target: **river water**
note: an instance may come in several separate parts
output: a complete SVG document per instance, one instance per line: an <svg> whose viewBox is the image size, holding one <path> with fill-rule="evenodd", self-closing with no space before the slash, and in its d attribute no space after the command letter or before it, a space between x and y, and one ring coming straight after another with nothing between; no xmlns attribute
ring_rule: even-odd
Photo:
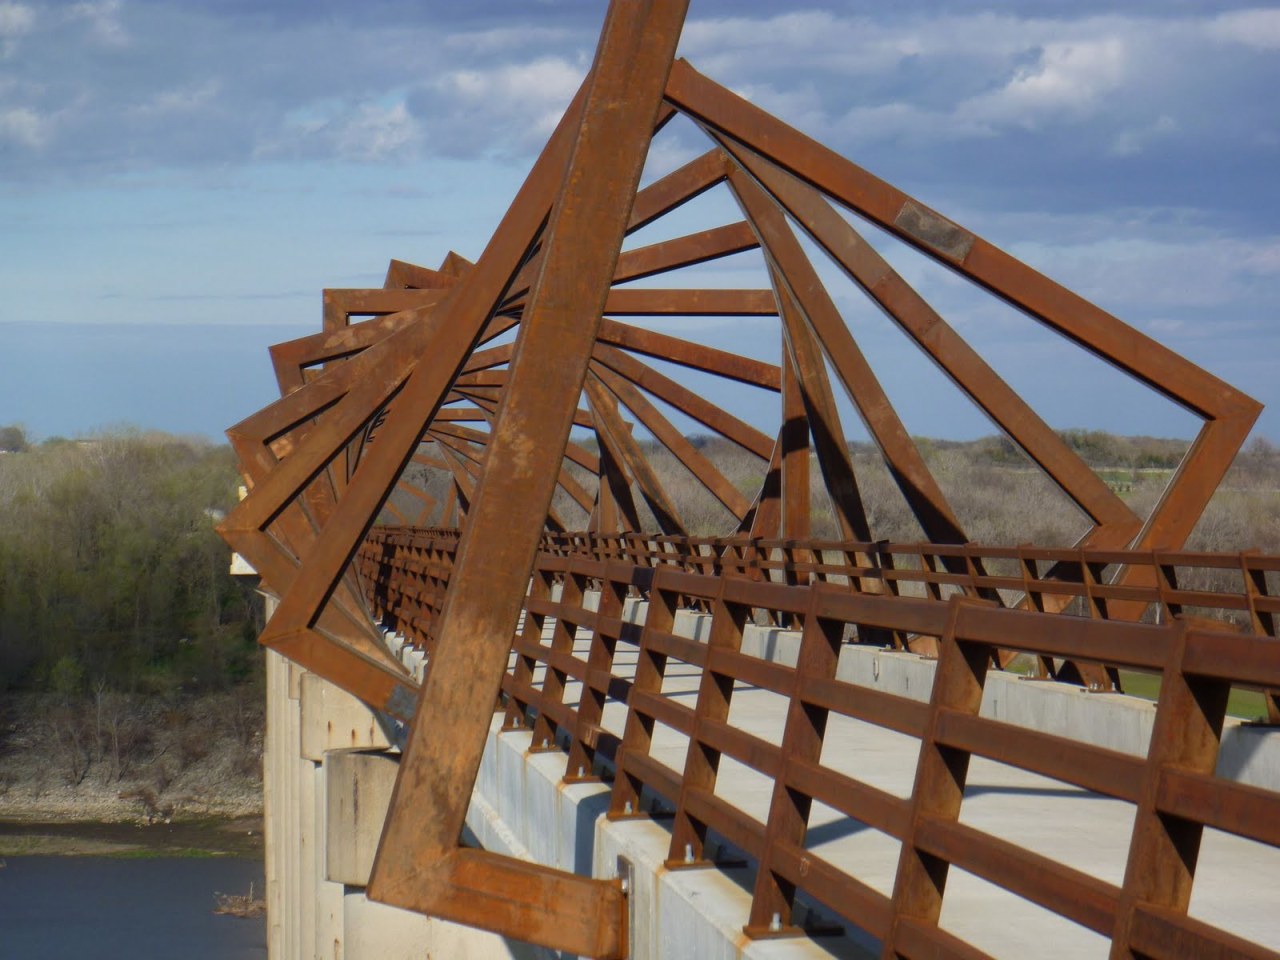
<svg viewBox="0 0 1280 960"><path fill-rule="evenodd" d="M216 893L247 894L251 881L258 896L263 888L262 861L229 857L130 859L76 856L10 856L0 866L0 960L263 960L266 956L264 918L244 919L213 914Z"/></svg>

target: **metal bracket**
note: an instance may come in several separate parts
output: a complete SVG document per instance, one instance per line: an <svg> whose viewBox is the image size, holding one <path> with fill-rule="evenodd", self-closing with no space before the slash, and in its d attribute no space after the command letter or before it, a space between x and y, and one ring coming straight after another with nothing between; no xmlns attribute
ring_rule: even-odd
<svg viewBox="0 0 1280 960"><path fill-rule="evenodd" d="M622 855L617 855L615 869L617 878L621 881L621 888L626 901L625 930L626 956L631 958L635 954L635 871L634 866L630 860Z"/></svg>

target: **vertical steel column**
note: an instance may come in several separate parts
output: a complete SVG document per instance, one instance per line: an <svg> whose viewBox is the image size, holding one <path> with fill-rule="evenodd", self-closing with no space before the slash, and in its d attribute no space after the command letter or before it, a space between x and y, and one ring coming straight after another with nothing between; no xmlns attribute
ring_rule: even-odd
<svg viewBox="0 0 1280 960"><path fill-rule="evenodd" d="M621 245L687 7L687 0L616 1L610 6L587 93L581 125L559 199L544 237L544 261L529 301L482 478L468 518L441 626L439 646L424 684L369 886L370 897L580 954L617 957L626 951L620 887L457 846L526 589Z"/></svg>
<svg viewBox="0 0 1280 960"><path fill-rule="evenodd" d="M1141 924L1134 912L1145 907L1185 915L1188 909L1204 824L1167 813L1158 808L1161 778L1166 770L1209 776L1214 775L1231 684L1227 680L1192 675L1183 671L1189 631L1194 628L1219 626L1191 618L1178 621L1173 628L1176 632L1162 677L1160 695L1149 747L1143 784L1137 804L1129 854L1110 952L1111 960L1139 960L1147 955L1136 942L1135 927Z"/></svg>

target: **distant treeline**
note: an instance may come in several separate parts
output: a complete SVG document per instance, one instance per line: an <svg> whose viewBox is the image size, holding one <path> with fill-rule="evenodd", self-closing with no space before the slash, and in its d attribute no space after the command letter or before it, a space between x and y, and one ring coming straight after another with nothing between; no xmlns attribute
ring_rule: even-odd
<svg viewBox="0 0 1280 960"><path fill-rule="evenodd" d="M1102 431L1078 429L1057 431L1065 444L1088 465L1095 468L1166 469L1177 467L1188 447L1187 440L1141 436L1119 436ZM965 442L928 440L922 442L940 448L965 449L971 451L975 459L1003 465L1018 465L1026 462L1026 456L1005 436L993 436Z"/></svg>
<svg viewBox="0 0 1280 960"><path fill-rule="evenodd" d="M917 437L913 440L969 540L994 545L1032 544L1059 547L1072 545L1089 530L1090 520L1023 452L1004 437L993 436L965 441ZM1186 544L1189 549L1233 552L1254 548L1280 554L1280 448L1263 438L1255 438L1239 453ZM1100 431L1064 430L1059 435L1141 518L1151 513L1189 447L1187 440L1119 436ZM873 537L903 543L921 540L925 536L877 449L868 442L850 442L849 449L859 492ZM722 536L735 528L737 520L671 453L649 438L638 441L685 529L693 536ZM688 439L748 500L757 496L764 477L766 462L723 438L697 434ZM394 494L391 502L401 515L424 525L447 523L438 504L445 503L452 480L447 473L414 463L408 468L438 506L423 513L422 501L406 493ZM833 538L839 535L816 456L810 456L811 537ZM582 529L588 514L563 490L556 491L553 511L567 529ZM659 527L638 486L631 491L642 529L655 530ZM595 481L580 465L570 464L567 471L589 490ZM591 451L597 450L590 437L578 441Z"/></svg>
<svg viewBox="0 0 1280 960"><path fill-rule="evenodd" d="M221 690L252 677L260 669L255 640L259 626L253 589L228 575L229 553L213 526L235 501L238 479L229 447L159 434L119 433L74 442L57 438L33 446L16 427L0 430L0 513L0 689L46 690L71 696L103 689L128 693L189 693Z"/></svg>
<svg viewBox="0 0 1280 960"><path fill-rule="evenodd" d="M228 575L229 553L213 526L235 503L238 480L230 448L161 434L118 433L81 441L55 439L32 445L17 427L0 427L0 690L19 689L77 695L106 690L130 694L215 692L255 678L262 667L255 643L261 617L252 586ZM967 441L916 439L922 453L969 538L987 544L1070 545L1088 528L1088 520L1052 482L1002 437ZM1189 541L1192 549L1280 552L1280 449L1258 438L1239 455ZM1142 517L1151 511L1187 447L1186 442L1072 429L1061 435ZM878 453L865 443L849 444L859 488L874 537L902 542L921 539L920 529ZM665 450L646 440L648 457L690 534L726 534L734 527L733 517ZM694 436L693 443L749 498L758 492L765 464L725 440ZM837 535L816 459L812 460L812 536ZM582 528L588 517L562 492L553 505L568 527ZM447 476L413 465L437 502L445 501ZM399 494L403 515L416 518L422 501ZM658 529L637 490L635 498L646 529ZM437 512L421 522L442 522ZM570 470L591 485L577 466Z"/></svg>
<svg viewBox="0 0 1280 960"><path fill-rule="evenodd" d="M916 437L915 443L970 541L999 545L1069 546L1089 529L1089 518L1006 437L988 437L967 441ZM1253 548L1280 554L1280 449L1263 438L1255 438L1238 455L1188 541L1188 549L1234 552ZM1059 435L1142 518L1152 511L1189 446L1186 440L1118 436L1099 431L1065 430ZM900 542L920 541L924 535L877 449L865 441L848 444L858 487L874 538ZM686 529L693 535L719 535L734 528L733 516L703 488L675 457L652 441L641 442ZM766 464L719 437L695 436L690 440L747 498L757 495ZM811 458L811 536L822 538L838 537L838 528L826 494L817 457ZM577 528L587 517L565 493L559 492L553 505L567 527ZM657 529L651 513L637 490L636 505L645 529ZM415 504L406 496L402 512L412 516ZM432 496L444 497L437 475ZM584 481L585 472L573 465L569 471Z"/></svg>

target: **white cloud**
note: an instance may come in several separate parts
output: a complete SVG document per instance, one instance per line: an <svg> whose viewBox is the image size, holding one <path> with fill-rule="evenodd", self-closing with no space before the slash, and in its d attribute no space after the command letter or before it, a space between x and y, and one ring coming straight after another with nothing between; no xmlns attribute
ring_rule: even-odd
<svg viewBox="0 0 1280 960"><path fill-rule="evenodd" d="M1241 265L1246 271L1260 275L1280 276L1280 240L1276 240L1269 243L1251 245L1251 249L1242 256Z"/></svg>
<svg viewBox="0 0 1280 960"><path fill-rule="evenodd" d="M401 99L391 102L351 105L337 101L316 102L289 114L274 135L264 138L255 146L255 155L263 158L321 156L339 156L345 159L372 162L392 160L411 155L420 147L423 137L421 126Z"/></svg>
<svg viewBox="0 0 1280 960"><path fill-rule="evenodd" d="M174 114L187 113L199 110L211 104L217 97L222 87L221 82L213 78L200 83L159 91L146 102L137 108L137 112L144 114Z"/></svg>
<svg viewBox="0 0 1280 960"><path fill-rule="evenodd" d="M0 3L0 36L16 36L28 32L31 28L35 20L34 11L29 7L19 3L9 2Z"/></svg>
<svg viewBox="0 0 1280 960"><path fill-rule="evenodd" d="M337 151L344 157L365 160L381 160L401 155L420 143L422 133L417 121L410 115L404 103L400 102L388 107L365 105L350 119L337 137Z"/></svg>
<svg viewBox="0 0 1280 960"><path fill-rule="evenodd" d="M994 124L988 119L962 113L927 110L909 102L898 101L870 106L860 106L852 108L834 127L855 144L878 141L898 141L919 142L993 136L997 132Z"/></svg>
<svg viewBox="0 0 1280 960"><path fill-rule="evenodd" d="M849 71L867 72L894 62L902 54L887 49L878 57L872 57L866 29L859 34L859 21L837 16L828 11L802 9L766 18L736 17L688 20L681 37L680 54L690 58L698 68L717 76L732 72L735 79L744 79L752 73L773 71L790 66L803 51L811 63L823 63L833 48L843 46L848 55L842 59Z"/></svg>
<svg viewBox="0 0 1280 960"><path fill-rule="evenodd" d="M445 46L462 54L477 54L490 55L514 50L523 53L543 47L560 45L571 39L573 34L563 29L526 26L502 27L481 31L467 31L450 35L445 41Z"/></svg>
<svg viewBox="0 0 1280 960"><path fill-rule="evenodd" d="M29 108L23 107L16 107L0 111L0 140L9 140L29 148L37 149L44 145L48 137L50 124L48 120Z"/></svg>
<svg viewBox="0 0 1280 960"><path fill-rule="evenodd" d="M101 43L108 46L122 46L130 43L130 36L119 19L122 6L121 0L94 0L94 2L80 2L73 5L66 14L70 20L84 20L90 25L92 34Z"/></svg>
<svg viewBox="0 0 1280 960"><path fill-rule="evenodd" d="M20 3L4 2L0 4L0 58L8 58L16 49L19 38L30 32L35 22L35 14L31 8Z"/></svg>
<svg viewBox="0 0 1280 960"><path fill-rule="evenodd" d="M664 176L697 157L701 151L676 138L659 136L653 143L647 156L641 183L647 184Z"/></svg>
<svg viewBox="0 0 1280 960"><path fill-rule="evenodd" d="M1233 11L1225 13L1210 21L1207 33L1214 38L1243 45L1265 51L1280 50L1280 8Z"/></svg>
<svg viewBox="0 0 1280 960"><path fill-rule="evenodd" d="M1045 45L1035 65L1018 71L1012 79L999 90L969 100L959 105L956 112L961 117L1033 127L1046 116L1064 114L1080 117L1091 113L1125 82L1129 57L1124 40L1113 36L1094 40L1056 42Z"/></svg>
<svg viewBox="0 0 1280 960"><path fill-rule="evenodd" d="M383 13L343 20L302 11L291 19L224 14L221 1L154 0L144 17L120 0L36 4L0 0L0 39L21 36L25 52L9 93L0 92L0 109L20 107L56 121L39 175L84 161L86 142L101 148L92 156L127 167L172 159L235 163L259 156L333 155L379 157L416 151L454 156L501 155L523 162L541 147L587 70L598 24L594 16L543 22L514 16L477 30L475 17L392 24ZM752 17L753 4L741 4L727 17L689 19L680 46L698 68L844 153L855 150L878 170L877 144L927 148L1069 129L1079 148L1114 160L1178 142L1261 143L1273 126L1259 120L1260 103L1224 112L1213 101L1241 87L1237 60L1265 78L1267 57L1239 57L1240 43L1270 50L1280 12L1264 9L1178 18L1144 14L1040 17L1031 3L1026 14L985 12L922 16L919 5L853 16L830 0L814 0L820 7ZM349 153L362 136L378 146L373 152ZM103 46L129 42L129 61ZM400 115L387 105L404 100ZM690 135L680 149L696 148Z"/></svg>
<svg viewBox="0 0 1280 960"><path fill-rule="evenodd" d="M1098 152L1124 158L1141 152L1157 139L1221 135L1220 128L1235 121L1242 130L1248 123L1206 106L1218 93L1238 88L1244 69L1274 76L1275 64L1244 64L1229 49L1243 44L1260 51L1280 50L1280 9L1258 9L1190 16L1164 16L1161 11L1039 18L1029 3L1025 15L982 12L939 16L850 16L828 10L800 10L767 17L740 16L690 21L680 47L697 67L733 89L748 90L766 107L767 96L791 108L790 99L807 98L795 124L825 137L837 148L883 141L940 142L997 136L1006 131L1039 131L1071 125ZM1269 124L1252 122L1250 136L1257 143Z"/></svg>
<svg viewBox="0 0 1280 960"><path fill-rule="evenodd" d="M734 92L765 110L785 119L790 124L801 130L814 130L825 126L828 120L817 92L811 84L790 88L780 87L770 83L748 83L734 87Z"/></svg>
<svg viewBox="0 0 1280 960"><path fill-rule="evenodd" d="M1280 275L1280 240L1274 237L1256 241L1227 236L1210 228L1162 230L1148 226L1143 230L1116 220L1110 224L1103 218L1094 218L1094 237L1073 242L1027 241L1010 243L1008 250L1106 308L1119 311L1123 315L1147 315L1154 311L1200 313L1228 309L1234 304L1264 301L1277 295L1276 280ZM1210 313L1213 319L1205 328L1214 328L1221 318Z"/></svg>
<svg viewBox="0 0 1280 960"><path fill-rule="evenodd" d="M971 14L886 17L846 16L827 10L799 10L760 19L742 16L714 19L690 19L682 35L680 51L700 69L719 78L742 82L754 75L795 72L811 76L816 70L847 76L882 76L906 64L952 58L978 67L983 74L1001 70L1020 57L1058 39L1086 20L1068 21L983 12Z"/></svg>
<svg viewBox="0 0 1280 960"><path fill-rule="evenodd" d="M455 94L472 104L515 105L532 108L535 112L543 113L555 106L561 110L582 83L584 68L559 57L545 57L526 63L504 64L488 69L465 69L450 72L436 84L440 89Z"/></svg>
<svg viewBox="0 0 1280 960"><path fill-rule="evenodd" d="M582 82L589 65L585 58L577 62L564 56L545 56L531 61L455 68L417 89L408 106L428 131L426 142L432 149L455 155L493 152L509 155L531 154L543 145Z"/></svg>
<svg viewBox="0 0 1280 960"><path fill-rule="evenodd" d="M1176 133L1180 129L1178 124L1171 116L1164 114L1148 125L1123 130L1112 140L1111 149L1116 156L1133 156L1142 152L1151 141Z"/></svg>

